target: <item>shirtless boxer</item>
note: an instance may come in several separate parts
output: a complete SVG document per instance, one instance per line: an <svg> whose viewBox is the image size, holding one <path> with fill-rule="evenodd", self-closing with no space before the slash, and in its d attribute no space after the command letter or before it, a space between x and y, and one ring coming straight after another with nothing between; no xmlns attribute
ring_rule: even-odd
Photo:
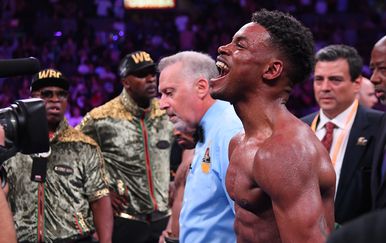
<svg viewBox="0 0 386 243"><path fill-rule="evenodd" d="M219 55L216 63L220 71L219 77L210 80L211 94L214 98L228 101L232 103L243 124L245 132L237 135L232 139L229 148L230 163L226 179L227 192L235 202L236 219L234 224L238 242L284 242L307 243L325 242L327 236L334 227L334 204L335 175L328 153L310 129L287 110L285 104L292 86L296 83L306 80L312 70L314 50L312 35L309 30L291 16L275 11L262 10L253 14L252 21L241 28L234 36L232 42L219 48Z"/></svg>

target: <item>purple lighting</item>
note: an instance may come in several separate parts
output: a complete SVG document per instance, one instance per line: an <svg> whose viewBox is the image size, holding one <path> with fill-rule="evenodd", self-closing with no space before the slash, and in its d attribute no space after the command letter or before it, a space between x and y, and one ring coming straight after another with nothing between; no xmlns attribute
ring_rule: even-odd
<svg viewBox="0 0 386 243"><path fill-rule="evenodd" d="M61 37L62 36L62 32L60 31L56 31L54 34L55 37Z"/></svg>

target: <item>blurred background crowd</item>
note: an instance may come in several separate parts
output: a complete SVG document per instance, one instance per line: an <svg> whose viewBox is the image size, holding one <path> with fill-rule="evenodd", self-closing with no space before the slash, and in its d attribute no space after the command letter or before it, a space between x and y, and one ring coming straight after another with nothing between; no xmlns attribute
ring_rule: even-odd
<svg viewBox="0 0 386 243"><path fill-rule="evenodd" d="M62 71L69 79L71 83L68 111L66 115L72 125L77 124L85 113L109 100L120 92L122 88L117 73L117 66L124 55L136 50L146 50L157 61L162 57L183 50L194 50L209 53L214 59L217 55L217 47L230 41L234 32L248 21L252 12L261 8L275 9L291 13L312 30L317 49L330 44L347 44L355 47L364 59L363 75L369 77L370 71L368 66L371 49L374 43L386 34L386 2L382 0L218 0L176 0L176 8L163 10L134 10L124 9L123 0L0 0L0 59L20 58L33 56L40 60L42 68L52 67ZM31 75L0 79L0 107L8 106L16 100L29 97L29 86ZM313 96L312 79L295 87L287 106L298 117L305 115L317 109L317 105ZM376 109L384 109L379 104Z"/></svg>

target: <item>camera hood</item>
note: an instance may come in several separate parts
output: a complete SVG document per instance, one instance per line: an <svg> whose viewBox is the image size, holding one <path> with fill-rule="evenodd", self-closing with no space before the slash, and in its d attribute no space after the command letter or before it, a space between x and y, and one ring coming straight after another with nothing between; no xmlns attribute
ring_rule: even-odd
<svg viewBox="0 0 386 243"><path fill-rule="evenodd" d="M42 99L34 98L29 99L17 100L15 103L8 107L0 110L0 124L4 127L6 140L6 147L15 147L17 151L26 154L41 153L49 151L48 127L44 102Z"/></svg>
<svg viewBox="0 0 386 243"><path fill-rule="evenodd" d="M18 117L20 126L19 143L19 148L21 153L27 154L48 152L49 150L48 125L46 115L46 111L44 101L40 99L36 98L30 98L32 99L19 100L14 103L20 108L20 114L24 114L19 116Z"/></svg>

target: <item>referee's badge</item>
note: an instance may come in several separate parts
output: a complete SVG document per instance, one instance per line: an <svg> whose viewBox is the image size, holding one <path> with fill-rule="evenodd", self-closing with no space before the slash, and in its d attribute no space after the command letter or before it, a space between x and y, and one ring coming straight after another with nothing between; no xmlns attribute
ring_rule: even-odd
<svg viewBox="0 0 386 243"><path fill-rule="evenodd" d="M210 170L211 163L210 158L209 147L208 147L205 152L205 154L201 163L201 168L203 173L208 174Z"/></svg>

